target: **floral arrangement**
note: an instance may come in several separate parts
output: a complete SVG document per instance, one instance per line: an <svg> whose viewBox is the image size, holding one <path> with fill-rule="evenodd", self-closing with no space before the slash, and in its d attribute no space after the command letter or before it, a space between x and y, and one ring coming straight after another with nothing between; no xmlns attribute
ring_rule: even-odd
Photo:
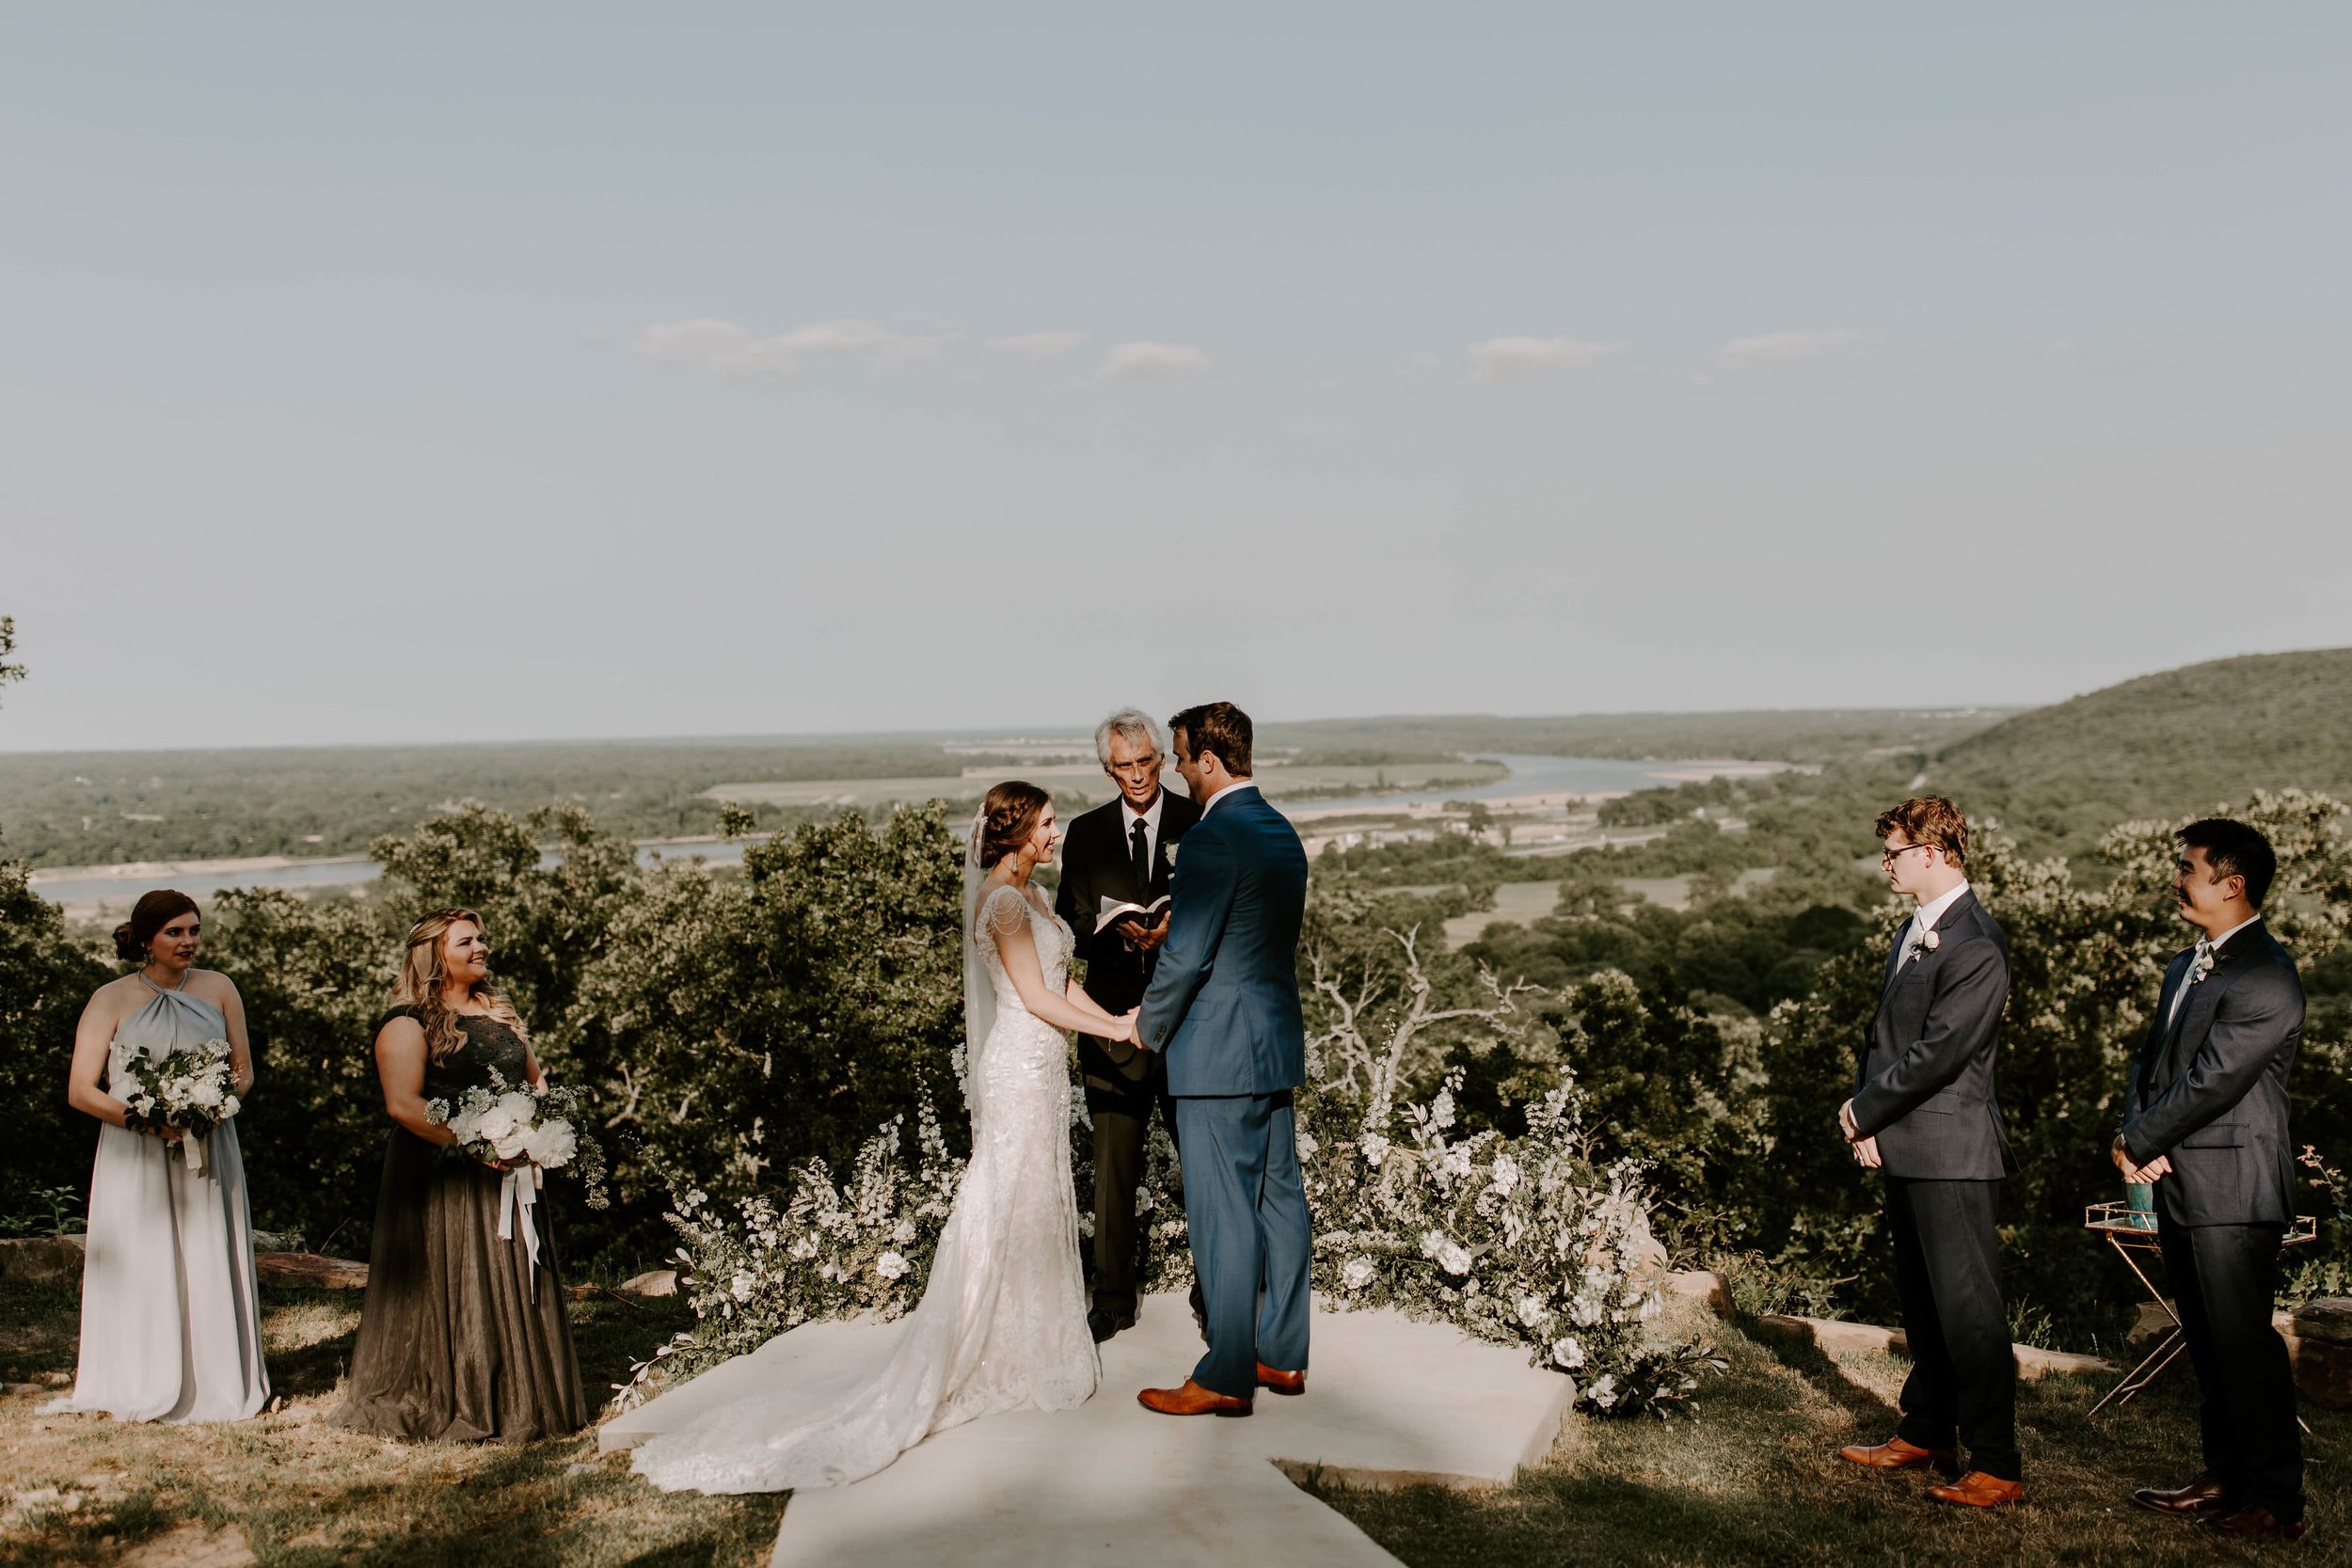
<svg viewBox="0 0 2352 1568"><path fill-rule="evenodd" d="M1361 1307L1390 1307L1454 1324L1482 1338L1525 1346L1533 1359L1577 1380L1579 1403L1599 1413L1661 1412L1689 1399L1703 1370L1723 1366L1706 1347L1660 1334L1663 1249L1651 1236L1646 1197L1634 1166L1595 1167L1568 1081L1526 1109L1527 1133L1512 1139L1491 1130L1457 1138L1452 1077L1426 1104L1302 1090L1297 1097L1301 1163L1316 1228L1312 1286L1326 1301ZM787 1198L757 1193L723 1204L690 1185L668 1216L682 1243L675 1256L698 1324L661 1347L615 1389L623 1408L645 1397L656 1375L688 1375L809 1321L870 1313L895 1319L916 1304L963 1168L946 1148L936 1110L927 1100L918 1107L915 1159L902 1159L904 1117L883 1126L860 1148L848 1180L838 1186L822 1161L793 1171ZM1182 1212L1152 1200L1159 1180L1147 1180L1138 1216L1153 1232L1151 1290L1182 1288L1191 1273ZM1164 1140L1154 1139L1153 1177L1163 1179Z"/></svg>
<svg viewBox="0 0 2352 1568"><path fill-rule="evenodd" d="M125 1125L134 1132L157 1132L168 1128L183 1132L182 1147L191 1173L204 1170L205 1140L214 1129L242 1109L235 1088L230 1044L215 1037L183 1049L158 1053L150 1046L135 1053L110 1086L126 1106Z"/></svg>
<svg viewBox="0 0 2352 1568"><path fill-rule="evenodd" d="M623 1409L644 1399L658 1371L686 1374L754 1349L802 1323L871 1313L886 1321L901 1316L917 1303L965 1165L947 1149L935 1106L927 1094L918 1103L914 1164L903 1161L904 1115L883 1125L858 1149L847 1181L837 1187L826 1163L816 1159L794 1170L785 1200L759 1191L723 1205L698 1187L673 1182L674 1208L666 1216L683 1243L676 1253L680 1284L699 1320L633 1368L628 1382L613 1386Z"/></svg>

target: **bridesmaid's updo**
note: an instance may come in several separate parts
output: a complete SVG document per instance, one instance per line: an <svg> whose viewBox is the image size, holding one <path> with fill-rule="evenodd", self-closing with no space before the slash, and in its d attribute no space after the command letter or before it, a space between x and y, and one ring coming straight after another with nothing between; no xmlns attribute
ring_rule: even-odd
<svg viewBox="0 0 2352 1568"><path fill-rule="evenodd" d="M1028 782L1011 779L993 786L985 799L978 822L979 863L983 869L993 869L1005 856L1016 852L1029 838L1049 798L1046 791Z"/></svg>
<svg viewBox="0 0 2352 1568"><path fill-rule="evenodd" d="M119 958L125 963L145 964L151 959L150 945L158 932L182 914L200 912L195 900L181 891L158 888L143 895L135 903L130 919L115 927L113 937Z"/></svg>

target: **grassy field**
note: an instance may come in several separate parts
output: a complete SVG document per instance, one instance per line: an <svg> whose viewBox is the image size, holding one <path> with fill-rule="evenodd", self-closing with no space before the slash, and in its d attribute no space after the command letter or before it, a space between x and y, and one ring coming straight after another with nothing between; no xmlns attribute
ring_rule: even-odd
<svg viewBox="0 0 2352 1568"><path fill-rule="evenodd" d="M2100 1564L2142 1568L2274 1559L2310 1565L2352 1563L2336 1445L2352 1435L2352 1419L2306 1406L2312 1534L2295 1547L2231 1548L2128 1504L2133 1486L2182 1484L2199 1468L2192 1386L2184 1368L2122 1411L2085 1416L2104 1386L2072 1378L2020 1385L2020 1436L2026 1465L2025 1502L1994 1514L1940 1504L1926 1497L1929 1477L1868 1473L1835 1458L1843 1443L1882 1440L1896 1425L1894 1402L1906 1365L1884 1355L1828 1356L1804 1340L1724 1327L1717 1339L1732 1368L1702 1393L1701 1418L1588 1423L1584 1444L1506 1489L1478 1495L1425 1488L1392 1493L1317 1491L1387 1549L1414 1568L1638 1565L1899 1565L1971 1561L2035 1568Z"/></svg>
<svg viewBox="0 0 2352 1568"><path fill-rule="evenodd" d="M357 1333L358 1297L349 1292L266 1291L262 1328L276 1403L266 1416L243 1423L185 1427L119 1423L99 1416L38 1414L73 1366L78 1307L73 1291L0 1282L0 1564L137 1563L191 1568L245 1561L295 1568L342 1564L429 1565L741 1565L766 1562L785 1499L663 1495L595 1451L595 1434L518 1446L406 1445L341 1432L325 1424ZM575 1304L575 1332L592 1402L654 1345L691 1319L677 1304L601 1297Z"/></svg>
<svg viewBox="0 0 2352 1568"><path fill-rule="evenodd" d="M2098 1386L2062 1378L2020 1386L2028 1500L2016 1511L1988 1515L1932 1503L1923 1476L1865 1473L1834 1458L1838 1445L1891 1432L1902 1364L1884 1355L1827 1356L1806 1340L1718 1325L1730 1370L1703 1390L1699 1419L1585 1422L1553 1460L1505 1490L1312 1491L1413 1568L1554 1564L1909 1564L1958 1560L2153 1568L2249 1559L2127 1505L2132 1485L2184 1481L2197 1467L2189 1380L2174 1374L2123 1412L2087 1418ZM764 1563L786 1499L661 1495L595 1451L593 1435L509 1448L397 1444L337 1432L324 1424L357 1326L356 1300L336 1292L270 1291L263 1323L274 1386L284 1402L261 1419L227 1426L167 1428L36 1413L72 1363L76 1307L72 1291L0 1283L0 1564L131 1562L182 1568L250 1560L262 1565L501 1563L515 1568ZM2352 1418L2307 1406L2312 1536L2272 1554L2308 1564L2352 1564L2336 1446L2352 1433ZM574 1318L588 1384L598 1390L683 1320L675 1303L578 1303Z"/></svg>

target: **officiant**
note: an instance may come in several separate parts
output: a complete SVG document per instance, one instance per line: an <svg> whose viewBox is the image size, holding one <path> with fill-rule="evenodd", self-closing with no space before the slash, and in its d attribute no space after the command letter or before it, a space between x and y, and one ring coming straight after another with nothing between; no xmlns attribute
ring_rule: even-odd
<svg viewBox="0 0 2352 1568"><path fill-rule="evenodd" d="M1120 1014L1140 1004L1169 927L1167 903L1178 843L1200 815L1192 800L1161 786L1165 749L1153 720L1129 707L1104 720L1094 735L1099 762L1119 792L1109 802L1077 816L1065 832L1057 910L1075 937L1075 955L1087 963L1087 991L1108 1012ZM1150 1231L1136 1223L1136 1201L1152 1119L1155 1111L1172 1142L1177 1131L1164 1055L1126 1043L1079 1036L1079 1063L1094 1134L1094 1274L1089 1324L1097 1343L1134 1324Z"/></svg>

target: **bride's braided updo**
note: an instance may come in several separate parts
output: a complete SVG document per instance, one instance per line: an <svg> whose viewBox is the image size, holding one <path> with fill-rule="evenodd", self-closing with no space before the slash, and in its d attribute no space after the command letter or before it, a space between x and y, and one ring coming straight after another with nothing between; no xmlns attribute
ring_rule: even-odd
<svg viewBox="0 0 2352 1568"><path fill-rule="evenodd" d="M1035 830L1040 815L1050 800L1046 791L1025 781L1009 780L992 787L985 799L978 820L979 865L984 870L993 869L1004 857L1020 849Z"/></svg>

